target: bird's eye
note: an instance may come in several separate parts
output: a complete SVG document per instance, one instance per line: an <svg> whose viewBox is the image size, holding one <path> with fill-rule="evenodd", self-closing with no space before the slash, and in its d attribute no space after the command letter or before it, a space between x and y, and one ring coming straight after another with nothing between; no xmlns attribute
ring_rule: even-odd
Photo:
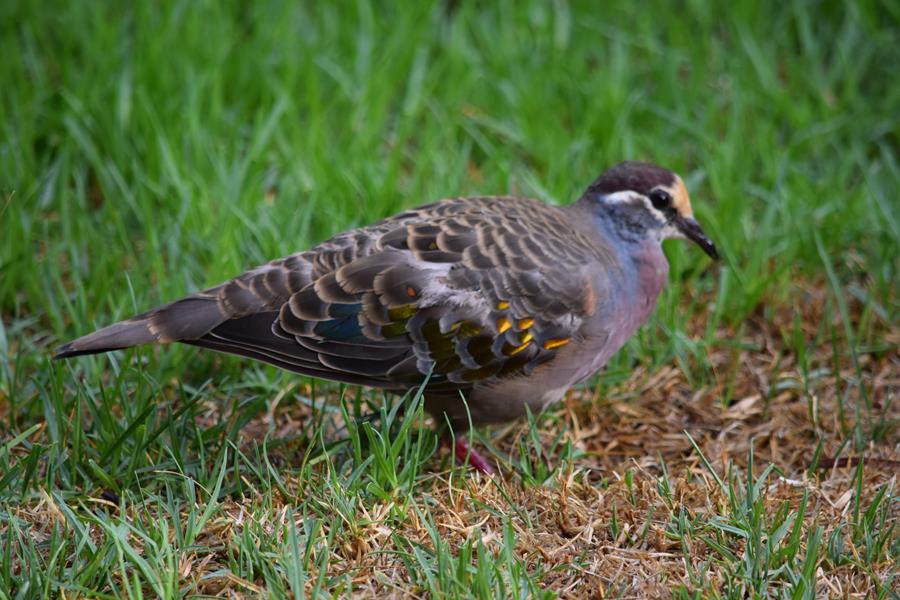
<svg viewBox="0 0 900 600"><path fill-rule="evenodd" d="M668 208L672 205L672 197L667 191L660 189L655 189L650 194L650 199L654 207L658 210L664 210Z"/></svg>

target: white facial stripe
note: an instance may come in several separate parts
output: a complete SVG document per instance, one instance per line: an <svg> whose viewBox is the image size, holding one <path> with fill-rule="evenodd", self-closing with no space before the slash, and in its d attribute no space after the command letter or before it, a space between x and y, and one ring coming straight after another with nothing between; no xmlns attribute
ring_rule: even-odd
<svg viewBox="0 0 900 600"><path fill-rule="evenodd" d="M639 198L644 198L639 194L629 190L624 190L605 195L604 198L607 203L618 204L633 203Z"/></svg>
<svg viewBox="0 0 900 600"><path fill-rule="evenodd" d="M684 235L677 227L672 224L668 224L660 229L659 237L660 241L668 239L685 239Z"/></svg>
<svg viewBox="0 0 900 600"><path fill-rule="evenodd" d="M633 191L627 190L613 193L605 196L606 201L615 204L622 204L641 205L661 224L667 223L667 218L662 212L653 207L652 202L645 196Z"/></svg>

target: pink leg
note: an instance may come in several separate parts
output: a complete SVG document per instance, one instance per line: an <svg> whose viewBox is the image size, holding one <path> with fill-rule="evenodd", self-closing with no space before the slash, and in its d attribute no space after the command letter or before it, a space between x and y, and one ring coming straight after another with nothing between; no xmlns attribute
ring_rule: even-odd
<svg viewBox="0 0 900 600"><path fill-rule="evenodd" d="M494 474L494 470L490 465L487 460L480 455L475 448L470 448L468 442L468 438L464 436L456 437L454 450L456 458L459 463L464 464L467 458L470 466L476 470L484 474L489 476Z"/></svg>

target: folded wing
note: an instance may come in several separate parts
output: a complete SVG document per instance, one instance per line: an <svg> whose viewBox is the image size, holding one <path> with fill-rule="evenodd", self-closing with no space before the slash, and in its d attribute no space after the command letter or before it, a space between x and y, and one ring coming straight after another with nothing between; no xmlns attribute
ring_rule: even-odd
<svg viewBox="0 0 900 600"><path fill-rule="evenodd" d="M428 376L431 389L452 392L485 381L530 373L536 366L553 358L555 351L577 337L582 320L596 309L598 294L585 274L587 264L602 259L602 251L574 232L558 209L528 200L492 197L447 200L407 212L371 226L341 234L314 248L265 265L221 285L100 330L57 349L56 358L106 351L145 343L177 341L261 360L292 371L322 378L398 390L417 385Z"/></svg>

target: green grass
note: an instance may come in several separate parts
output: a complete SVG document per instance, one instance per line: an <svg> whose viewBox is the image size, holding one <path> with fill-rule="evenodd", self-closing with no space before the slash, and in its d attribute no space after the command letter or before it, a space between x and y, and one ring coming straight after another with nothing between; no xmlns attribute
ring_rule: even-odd
<svg viewBox="0 0 900 600"><path fill-rule="evenodd" d="M817 493L836 485L833 472L819 488L775 489L776 480L818 477L795 457L819 454L899 459L897 389L900 147L899 6L892 2L749 2L621 3L563 2L335 3L238 2L46 3L12 0L0 12L0 597L176 597L223 590L297 597L356 592L483 597L636 593L631 575L667 556L622 563L621 577L592 570L608 545L636 553L671 542L680 557L665 590L677 597L813 597L825 579L868 588L875 597L896 597L900 539L896 482L877 478L897 465L864 461L842 473L850 508L838 517ZM397 412L400 402L377 393L315 382L239 360L172 346L52 364L48 351L53 345L413 205L452 195L514 193L568 203L603 169L623 159L651 160L681 172L691 191L696 214L725 256L715 267L687 243L667 243L673 273L655 316L583 395L597 397L482 438L508 466L504 480L490 484L452 467L419 411ZM675 366L680 394L707 393L721 414L754 392L761 396L763 421L783 419L784 393L801 407L808 449L753 469L752 445L724 459L712 453L716 435L682 437L679 454L662 451L655 468L596 468L611 440L602 429L576 440L570 414L590 423L643 396L632 382ZM541 535L558 529L548 517L570 491L608 517L557 553ZM679 484L708 499L702 511L679 496ZM766 357L766 371L751 370L748 358ZM384 410L380 421L364 422L361 415Z"/></svg>

